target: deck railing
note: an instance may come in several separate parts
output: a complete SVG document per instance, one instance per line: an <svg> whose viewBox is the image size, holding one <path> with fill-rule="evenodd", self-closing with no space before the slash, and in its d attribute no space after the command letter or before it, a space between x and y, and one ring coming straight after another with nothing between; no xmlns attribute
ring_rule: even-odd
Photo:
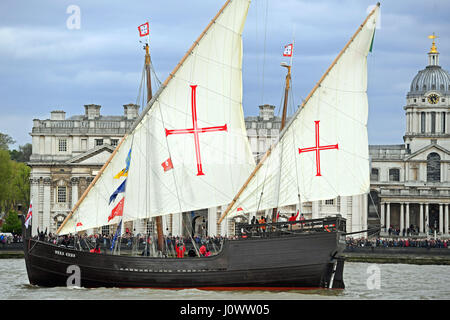
<svg viewBox="0 0 450 320"><path fill-rule="evenodd" d="M278 237L293 236L302 233L333 232L340 231L345 233L346 227L346 219L339 216L335 217L327 217L319 219L314 219L291 221L287 221L261 224L257 223L253 224L243 223L235 223L235 235L240 239Z"/></svg>

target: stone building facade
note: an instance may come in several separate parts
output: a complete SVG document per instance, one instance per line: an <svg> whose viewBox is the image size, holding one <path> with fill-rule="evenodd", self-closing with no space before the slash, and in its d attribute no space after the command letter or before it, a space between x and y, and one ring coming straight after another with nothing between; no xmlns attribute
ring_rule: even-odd
<svg viewBox="0 0 450 320"><path fill-rule="evenodd" d="M85 105L85 114L73 116L66 120L64 111L52 111L50 119L40 120L34 118L32 132L32 153L29 163L31 169L30 178L31 186L30 197L33 207L32 233L36 233L38 226L40 231L55 232L112 152L117 144L133 123L138 116L139 106L131 104L124 105L124 116L102 116L100 113L101 105Z"/></svg>
<svg viewBox="0 0 450 320"><path fill-rule="evenodd" d="M406 115L406 131L404 137L404 144L370 146L370 155L372 160L371 185L371 192L375 205L379 209L382 234L389 234L389 228L398 230L401 237L405 234L432 235L436 234L442 237L449 236L450 175L450 74L439 65L439 54L434 42L428 54L428 65L415 76L406 97L406 104L404 108ZM375 210L369 209L369 217Z"/></svg>

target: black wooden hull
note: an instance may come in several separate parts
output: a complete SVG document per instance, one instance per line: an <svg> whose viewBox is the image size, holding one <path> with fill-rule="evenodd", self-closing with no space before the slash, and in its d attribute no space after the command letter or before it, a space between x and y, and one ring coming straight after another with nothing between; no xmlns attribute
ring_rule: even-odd
<svg viewBox="0 0 450 320"><path fill-rule="evenodd" d="M322 233L299 234L287 237L233 240L225 241L222 249L217 255L199 258L161 258L124 256L104 254L96 254L62 247L28 238L24 242L25 259L30 284L50 287L74 285L74 270L79 270L79 285L83 287L143 287L166 288L206 288L235 287L239 288L278 287L296 288L301 287L326 287L343 288L344 284L342 279L343 267L343 259L339 258L345 244L342 232L320 232Z"/></svg>

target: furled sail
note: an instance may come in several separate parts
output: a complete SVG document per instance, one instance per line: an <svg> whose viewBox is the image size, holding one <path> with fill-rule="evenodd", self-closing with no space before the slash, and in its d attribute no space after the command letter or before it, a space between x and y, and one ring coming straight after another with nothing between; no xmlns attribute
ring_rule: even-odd
<svg viewBox="0 0 450 320"><path fill-rule="evenodd" d="M379 4L369 15L294 115L291 121L281 133L278 142L270 148L223 214L219 222L228 214L236 214L238 210L249 212L297 204L302 202L329 199L339 196L345 196L363 194L369 192L369 162L367 124L368 113L367 84L367 56L372 44L379 8Z"/></svg>
<svg viewBox="0 0 450 320"><path fill-rule="evenodd" d="M65 234L119 222L121 214L126 221L161 215L194 210L228 204L256 166L248 143L242 107L242 33L250 0L228 0L153 97L132 130L115 150L115 154L94 181L58 232ZM124 190L119 189L123 183Z"/></svg>

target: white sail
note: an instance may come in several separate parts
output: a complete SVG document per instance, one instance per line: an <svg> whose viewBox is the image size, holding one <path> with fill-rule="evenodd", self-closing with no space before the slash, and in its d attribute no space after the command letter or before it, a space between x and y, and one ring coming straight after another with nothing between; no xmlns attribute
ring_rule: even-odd
<svg viewBox="0 0 450 320"><path fill-rule="evenodd" d="M379 9L378 5L342 51L280 135L279 141L272 147L244 185L222 216L235 214L239 211L249 212L297 204L303 202L328 199L332 199L338 196L345 196L363 194L369 192L369 162L367 124L368 113L367 84L367 56L372 44Z"/></svg>
<svg viewBox="0 0 450 320"><path fill-rule="evenodd" d="M226 3L152 99L135 127L118 148L117 152L95 183L64 224L58 234L64 234L119 222L119 216L107 221L114 207L124 198L124 221L132 220L173 213L182 212L228 204L255 167L246 132L242 107L242 33L250 0L231 0ZM131 148L131 159L127 177L114 178L125 166L128 153ZM126 192L120 194L109 204L109 198L126 178Z"/></svg>

